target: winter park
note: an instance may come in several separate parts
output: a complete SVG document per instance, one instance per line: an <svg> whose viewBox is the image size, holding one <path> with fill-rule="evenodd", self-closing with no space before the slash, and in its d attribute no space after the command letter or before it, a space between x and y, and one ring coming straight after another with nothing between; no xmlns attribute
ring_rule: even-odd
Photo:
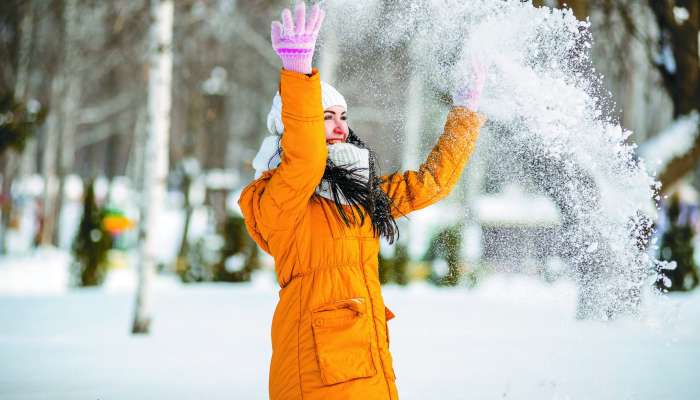
<svg viewBox="0 0 700 400"><path fill-rule="evenodd" d="M0 326L0 400L59 399L536 399L575 400L700 399L700 1L694 0L320 0L143 0L98 2L82 0L9 0L0 3Z"/></svg>

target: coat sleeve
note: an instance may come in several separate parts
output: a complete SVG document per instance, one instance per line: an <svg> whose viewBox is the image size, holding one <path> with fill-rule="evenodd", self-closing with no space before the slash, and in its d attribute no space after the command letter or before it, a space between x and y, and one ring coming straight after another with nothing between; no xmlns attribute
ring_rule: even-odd
<svg viewBox="0 0 700 400"><path fill-rule="evenodd" d="M282 155L280 166L251 184L242 192L240 204L249 230L254 227L259 238L266 240L273 231L293 228L306 209L309 201L321 179L325 169L327 154L325 139L320 80L318 71L314 69L311 76L282 69L280 83L280 93L282 100L282 119L284 126L284 132L281 139Z"/></svg>
<svg viewBox="0 0 700 400"><path fill-rule="evenodd" d="M449 112L443 133L434 147L417 171L398 172L382 178L382 188L392 201L392 216L398 217L428 206L442 199L448 195L457 183L464 167L474 150L479 131L485 120L484 116L461 107L455 107Z"/></svg>

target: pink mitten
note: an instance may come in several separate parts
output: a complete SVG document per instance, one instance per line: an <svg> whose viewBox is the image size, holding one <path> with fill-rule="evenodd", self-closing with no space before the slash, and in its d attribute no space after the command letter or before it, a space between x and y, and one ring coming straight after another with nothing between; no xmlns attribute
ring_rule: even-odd
<svg viewBox="0 0 700 400"><path fill-rule="evenodd" d="M306 11L304 0L295 7L295 18L293 22L291 13L289 9L284 9L282 13L282 23L273 20L271 28L271 34L272 44L275 51L282 60L283 68L287 70L307 74L312 73L312 60L319 31L325 16L325 12L317 4L312 7L311 14L307 22L305 17Z"/></svg>
<svg viewBox="0 0 700 400"><path fill-rule="evenodd" d="M464 107L475 112L479 105L481 96L486 78L486 69L482 63L473 57L470 63L470 69L464 78L465 82L461 84L453 95L453 102L454 106Z"/></svg>

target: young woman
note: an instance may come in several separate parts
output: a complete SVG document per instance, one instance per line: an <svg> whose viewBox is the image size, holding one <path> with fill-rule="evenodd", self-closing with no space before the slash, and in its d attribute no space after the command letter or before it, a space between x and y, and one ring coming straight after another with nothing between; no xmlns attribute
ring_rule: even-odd
<svg viewBox="0 0 700 400"><path fill-rule="evenodd" d="M399 235L394 219L432 204L447 196L458 180L462 170L474 148L483 119L475 111L483 84L483 70L477 68L474 79L454 96L455 105L450 112L442 136L418 171L408 171L381 177L376 176L374 155L348 127L346 101L334 88L320 81L319 73L311 65L316 39L324 18L324 12L315 5L307 21L304 2L296 7L294 20L288 8L282 12L282 22L272 23L272 45L282 61L279 90L268 118L268 128L276 136L266 139L255 161L256 179L245 188L239 201L248 230L259 246L274 257L277 277L281 288L272 323L272 356L269 381L269 399L335 400L340 399L398 399L386 321L394 316L384 305L378 275L379 236L392 241Z"/></svg>

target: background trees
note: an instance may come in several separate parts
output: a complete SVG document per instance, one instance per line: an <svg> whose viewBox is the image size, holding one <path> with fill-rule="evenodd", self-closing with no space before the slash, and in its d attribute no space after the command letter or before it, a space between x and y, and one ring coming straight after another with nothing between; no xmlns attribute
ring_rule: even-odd
<svg viewBox="0 0 700 400"><path fill-rule="evenodd" d="M17 226L28 207L37 207L32 228L33 244L70 248L81 219L74 214L75 203L88 200L87 189L74 190L70 183L73 176L85 182L100 176L110 182L105 202L122 206L131 219L143 221L140 234L127 233L119 240L144 246L140 254L145 271L176 271L191 280L192 265L208 249L202 237L218 237L216 259L209 264L211 279L248 280L253 270L267 261L250 246L235 211L235 193L253 176L250 163L266 130L264 121L277 85L278 60L269 47L269 23L287 1L184 0L172 2L172 45L163 45L150 34L160 23L152 8L159 1L93 2L82 0L27 0L0 3L0 56L4 61L0 67L0 173L2 177L0 224L0 253L7 252L6 240L20 230ZM594 37L593 58L615 100L622 125L635 131L631 141L652 146L681 120L693 121L700 108L700 60L698 56L700 4L689 0L571 0L566 2L579 19L590 18ZM317 62L324 78L338 86L351 104L350 121L354 130L378 152L383 173L416 166L427 145L439 129L450 96L427 84L421 65L421 36L391 32L391 20L406 2L380 0L356 5L369 14L382 14L376 25L357 33L363 46L348 46L348 26L344 25L342 10L332 10L338 3L329 2L329 22L334 27L324 32ZM657 169L663 197L683 185L699 186L700 135L696 126L686 148L666 156ZM412 274L409 260L422 259L425 254L414 254L416 236L439 236L446 226L431 232L415 231L411 221L401 229L405 236L394 256L383 259L384 280L402 283ZM467 175L463 198L498 190L484 169ZM169 231L149 216L175 213L183 228L171 228L176 239L162 239ZM150 236L175 244L178 263L162 255L163 249L148 242ZM461 282L458 257L449 259L449 285ZM456 231L434 241L433 253L440 243L472 240ZM534 0L537 6L564 7L564 0ZM396 34L389 47L366 38ZM128 188L124 196L114 182L122 178ZM147 317L136 316L138 330L145 329ZM459 226L474 226L480 222L464 217ZM26 182L41 181L35 189ZM436 260L448 255L433 254Z"/></svg>

